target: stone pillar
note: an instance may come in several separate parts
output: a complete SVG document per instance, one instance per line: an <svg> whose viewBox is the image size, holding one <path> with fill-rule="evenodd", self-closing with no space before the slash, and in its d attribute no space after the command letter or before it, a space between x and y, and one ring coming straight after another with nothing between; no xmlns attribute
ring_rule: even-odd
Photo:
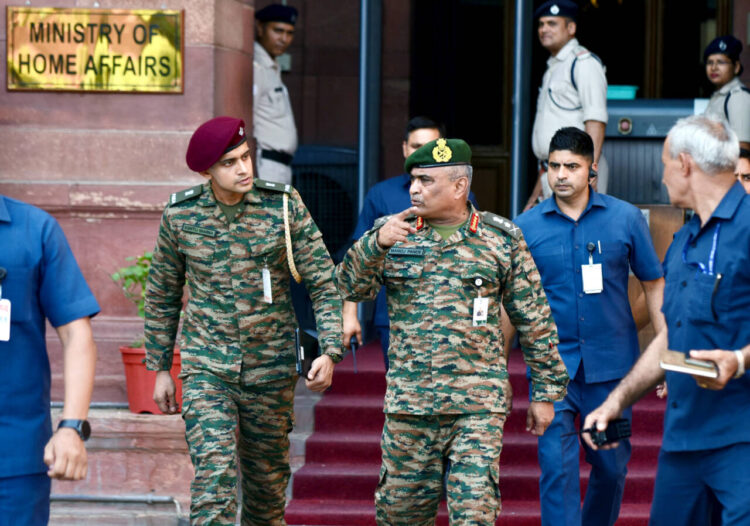
<svg viewBox="0 0 750 526"><path fill-rule="evenodd" d="M184 10L184 93L176 94L55 92L13 92L0 89L0 194L31 203L52 213L61 223L79 263L103 310L93 321L100 354L94 400L124 401L124 377L118 347L131 341L143 327L134 306L128 302L108 276L126 263L124 258L153 249L162 210L170 193L203 182L200 176L189 171L184 160L189 137L199 124L219 114L241 117L251 127L252 99L252 69L254 0L166 0L135 3L123 0L50 0L43 3L33 2L33 7L134 8ZM50 331L50 355L54 370L60 371L61 357L54 332ZM62 399L57 373L53 399ZM0 38L6 46L6 24L0 25ZM23 2L3 0L2 6L19 5ZM7 54L2 54L3 68L7 70Z"/></svg>

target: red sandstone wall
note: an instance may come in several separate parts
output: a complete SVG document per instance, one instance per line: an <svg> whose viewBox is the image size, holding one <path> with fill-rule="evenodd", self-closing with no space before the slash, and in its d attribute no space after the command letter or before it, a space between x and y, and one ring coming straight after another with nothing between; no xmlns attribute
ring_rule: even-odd
<svg viewBox="0 0 750 526"><path fill-rule="evenodd" d="M86 277L103 310L93 323L100 353L95 400L124 400L123 371L117 346L129 342L142 325L133 308L108 276L124 263L124 258L153 248L161 211L170 193L202 181L184 165L184 155L189 137L197 124L219 114L239 115L250 124L252 84L253 0L158 0L99 0L100 8L122 8L181 9L185 10L184 94L115 94L0 91L0 193L32 203L52 213L59 219ZM94 1L49 1L43 7L94 7ZM54 334L50 338L53 370L59 370L60 355ZM0 27L0 40L6 48L6 21ZM0 6L21 5L19 1L2 1ZM2 53L2 68L6 70L6 54Z"/></svg>

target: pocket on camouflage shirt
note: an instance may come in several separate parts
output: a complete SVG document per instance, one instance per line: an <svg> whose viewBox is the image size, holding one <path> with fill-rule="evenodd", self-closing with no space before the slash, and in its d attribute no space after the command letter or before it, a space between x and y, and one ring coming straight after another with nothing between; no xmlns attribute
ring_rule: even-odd
<svg viewBox="0 0 750 526"><path fill-rule="evenodd" d="M421 259L407 258L386 258L384 273L384 277L387 279L399 280L412 279L421 277L423 269L423 263Z"/></svg>
<svg viewBox="0 0 750 526"><path fill-rule="evenodd" d="M465 296L471 301L475 298L480 296L484 297L499 298L499 280L497 267L481 264L476 262L470 263L467 262L461 265L458 271L462 284Z"/></svg>
<svg viewBox="0 0 750 526"><path fill-rule="evenodd" d="M186 268L189 278L191 274L200 276L211 275L213 271L215 244L212 237L209 242L205 236L194 234L188 234L181 237L179 241L179 248L186 260Z"/></svg>

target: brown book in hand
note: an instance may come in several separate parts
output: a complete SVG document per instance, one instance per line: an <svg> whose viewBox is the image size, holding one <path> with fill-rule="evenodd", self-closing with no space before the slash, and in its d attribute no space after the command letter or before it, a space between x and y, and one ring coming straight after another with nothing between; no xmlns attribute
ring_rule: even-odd
<svg viewBox="0 0 750 526"><path fill-rule="evenodd" d="M665 350L660 357L660 367L665 370L679 372L697 376L712 378L718 378L719 374L718 368L714 362L706 360L701 360L690 358L688 354L678 351Z"/></svg>

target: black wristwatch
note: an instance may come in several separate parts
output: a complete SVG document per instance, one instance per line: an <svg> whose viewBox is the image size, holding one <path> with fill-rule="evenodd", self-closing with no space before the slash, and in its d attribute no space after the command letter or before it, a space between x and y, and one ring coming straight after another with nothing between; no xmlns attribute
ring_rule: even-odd
<svg viewBox="0 0 750 526"><path fill-rule="evenodd" d="M86 441L89 437L91 433L91 428L89 423L87 420L69 419L64 419L59 422L57 429L64 428L71 428L75 430L83 441Z"/></svg>

